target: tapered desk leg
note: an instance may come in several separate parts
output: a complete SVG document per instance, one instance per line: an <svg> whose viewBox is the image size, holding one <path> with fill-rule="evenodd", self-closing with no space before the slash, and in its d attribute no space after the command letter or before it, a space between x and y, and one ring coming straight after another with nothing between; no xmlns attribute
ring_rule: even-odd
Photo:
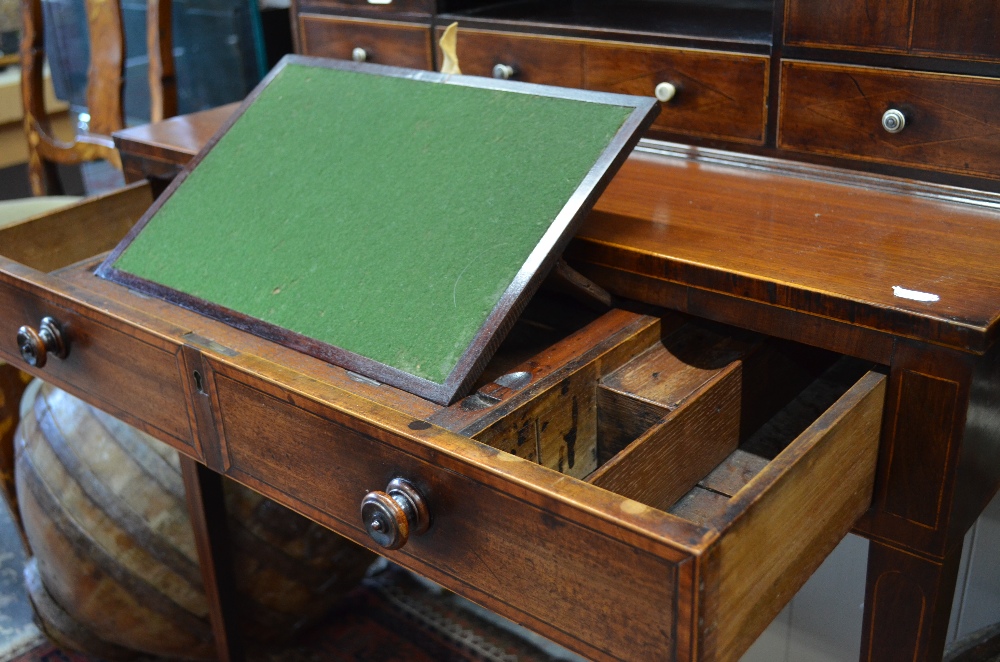
<svg viewBox="0 0 1000 662"><path fill-rule="evenodd" d="M869 554L861 660L872 662L890 662L899 661L928 662L941 660L943 654L957 578L961 546L953 550L940 564L872 540L869 550Z"/></svg>
<svg viewBox="0 0 1000 662"><path fill-rule="evenodd" d="M188 508L194 532L212 628L218 653L218 659L222 662L241 662L245 656L242 639L237 628L235 590L221 476L193 460L182 455L180 461L186 491Z"/></svg>

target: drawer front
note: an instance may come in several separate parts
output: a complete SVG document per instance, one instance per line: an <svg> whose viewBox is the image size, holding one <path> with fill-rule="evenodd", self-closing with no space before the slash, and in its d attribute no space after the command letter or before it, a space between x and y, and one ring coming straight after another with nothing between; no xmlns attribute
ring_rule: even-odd
<svg viewBox="0 0 1000 662"><path fill-rule="evenodd" d="M299 10L358 10L366 12L389 15L398 14L410 14L429 15L433 13L435 8L435 0L304 0L299 3Z"/></svg>
<svg viewBox="0 0 1000 662"><path fill-rule="evenodd" d="M184 362L179 345L126 325L117 325L105 314L64 297L59 292L26 286L4 273L0 274L0 358L53 383L191 455L201 457L194 440L187 405L189 394L185 391ZM41 318L51 316L61 325L69 351L63 360L50 354L43 368L29 368L21 358L16 343L18 328L25 324L37 330Z"/></svg>
<svg viewBox="0 0 1000 662"><path fill-rule="evenodd" d="M751 144L763 144L765 137L768 57L741 55L650 46L637 46L582 39L543 37L473 29L460 29L457 48L462 73L492 77L495 65L511 66L514 79L528 82L652 97L659 83L669 83L677 89L673 98L661 104L661 113L650 129L651 134L679 134L735 141Z"/></svg>
<svg viewBox="0 0 1000 662"><path fill-rule="evenodd" d="M373 546L360 524L361 499L399 477L409 479L422 494L430 511L431 527L394 552L374 547L384 555L593 659L722 659L747 648L867 508L871 501L885 378L868 372L770 463L760 458L752 471L745 470L740 450L722 463L734 470L713 471L717 458L706 463L708 473L690 493L712 496L712 500L691 506L699 515L671 517L654 505L604 491L457 436L459 446L445 446L444 431L410 418L409 430L427 431L429 446L421 446L386 427L377 427L364 420L389 423L386 413L370 406L363 416L349 415L230 365L211 360L208 385L227 474L360 543ZM718 410L717 389L705 388L674 412L690 421ZM633 459L642 444L662 444L671 421L665 422L630 446ZM669 472L650 469L627 476L625 484L668 479ZM726 372L722 385L738 378L739 370ZM787 534L790 543L770 544ZM595 523L596 512L607 518Z"/></svg>
<svg viewBox="0 0 1000 662"><path fill-rule="evenodd" d="M316 15L300 14L299 19L300 23L300 43L303 54L307 55L352 60L354 49L359 48L365 50L367 62L379 64L429 70L433 69L430 26L398 22L339 18Z"/></svg>
<svg viewBox="0 0 1000 662"><path fill-rule="evenodd" d="M404 477L416 485L426 500L431 517L430 530L412 538L396 553L375 547L376 551L508 616L597 659L665 659L676 644L677 620L691 617L688 609L675 608L677 596L690 605L692 564L682 553L669 560L626 542L629 535L608 535L574 522L574 514L537 506L518 496L525 492L512 483L499 489L480 480L442 453L429 460L403 451L360 422L293 399L280 390L222 367L215 370L211 385L220 416L219 435L227 451L230 476L307 515L362 544L372 546L360 523L360 503L369 491L383 490L394 477ZM520 459L504 454L512 464Z"/></svg>
<svg viewBox="0 0 1000 662"><path fill-rule="evenodd" d="M564 39L460 28L458 32L457 53L462 74L491 77L496 65L505 65L512 68L511 79L530 83L579 88L583 86L583 44L578 40Z"/></svg>
<svg viewBox="0 0 1000 662"><path fill-rule="evenodd" d="M778 144L780 148L895 165L925 168L978 177L1000 178L1000 81L964 76L905 72L852 66L839 66L790 61L782 65ZM892 134L883 128L883 115L892 109L901 112L906 121L901 131Z"/></svg>
<svg viewBox="0 0 1000 662"><path fill-rule="evenodd" d="M653 96L658 85L665 82L677 90L669 101L661 102L661 112L652 126L651 133L674 133L763 145L765 138L768 58L764 56L739 55L658 47L643 47L590 43L585 48L586 76L585 86L590 89L634 95Z"/></svg>
<svg viewBox="0 0 1000 662"><path fill-rule="evenodd" d="M788 0L785 16L785 45L815 47L992 60L1000 59L1000 42L997 38L997 27L1000 22L1000 5L994 0L885 0L839 0L835 2L816 2L812 0Z"/></svg>
<svg viewBox="0 0 1000 662"><path fill-rule="evenodd" d="M913 10L911 0L839 0L835 2L816 2L812 0L788 0L784 25L786 45L819 46L838 48L855 47L864 50L875 50L905 52L910 34L910 21Z"/></svg>

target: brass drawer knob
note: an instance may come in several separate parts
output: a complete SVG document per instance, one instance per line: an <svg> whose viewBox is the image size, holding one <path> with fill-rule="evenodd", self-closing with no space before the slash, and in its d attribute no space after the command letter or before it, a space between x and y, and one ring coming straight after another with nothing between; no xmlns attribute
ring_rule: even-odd
<svg viewBox="0 0 1000 662"><path fill-rule="evenodd" d="M27 325L20 327L17 333L17 343L21 356L28 365L40 368L45 366L48 355L52 354L61 359L65 358L68 354L68 345L65 340L61 327L53 317L46 317L41 320L38 331Z"/></svg>
<svg viewBox="0 0 1000 662"><path fill-rule="evenodd" d="M425 532L430 524L429 512L421 494L411 483L401 478L391 480L385 491L373 491L365 496L361 504L361 513L362 521L369 536L379 545L387 549L398 549L404 546L411 535L419 535Z"/></svg>
<svg viewBox="0 0 1000 662"><path fill-rule="evenodd" d="M906 119L903 113L896 109L888 109L883 115L881 120L882 126L887 132L895 134L901 132L905 127Z"/></svg>
<svg viewBox="0 0 1000 662"><path fill-rule="evenodd" d="M654 89L654 96L661 102L666 103L673 99L676 94L677 90L676 86L668 82L660 82Z"/></svg>
<svg viewBox="0 0 1000 662"><path fill-rule="evenodd" d="M514 68L509 65L500 63L493 66L492 75L494 79L508 80L512 78L516 73Z"/></svg>
<svg viewBox="0 0 1000 662"><path fill-rule="evenodd" d="M368 61L368 56L367 51L363 48L359 47L355 47L352 51L352 59L354 62L361 63Z"/></svg>

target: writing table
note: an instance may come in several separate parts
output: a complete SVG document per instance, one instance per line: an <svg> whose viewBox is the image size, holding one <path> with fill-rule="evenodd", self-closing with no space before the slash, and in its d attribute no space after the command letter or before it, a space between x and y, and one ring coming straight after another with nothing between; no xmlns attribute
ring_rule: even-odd
<svg viewBox="0 0 1000 662"><path fill-rule="evenodd" d="M4 253L0 268L0 357L23 366L13 339L17 328L48 315L64 320L70 354L33 371L180 449L185 465L222 658L239 658L238 641L230 637L224 539L220 538L216 473L229 475L373 549L356 510L363 497L398 476L413 481L429 503L431 529L386 556L593 659L736 659L850 528L871 539L862 660L936 659L942 652L964 533L996 492L1000 479L996 332L999 307L1000 198L987 194L649 141L627 161L566 253L571 265L624 300L660 306L652 315L613 309L544 350L514 357L487 374L476 393L448 409L436 406L213 322L93 278L91 256L111 247L123 231L105 219L106 244L79 248L43 265L31 245L49 240L42 226L23 226L0 238ZM861 360L861 372L822 377L810 383L844 382L831 404L776 457L747 457L715 440L739 436L760 408L761 393L782 390L770 377L803 352L809 365L842 355ZM195 143L176 145L159 128L207 137L225 110L124 131L118 138L133 177L184 162L198 150ZM698 374L696 397L665 397L660 374ZM682 436L683 466L669 470L670 430L693 422L709 431ZM584 421L605 436L581 461ZM682 473L678 495L661 474ZM539 443L548 428L560 429L552 447ZM640 421L649 430L627 434ZM619 398L626 406L600 408Z"/></svg>

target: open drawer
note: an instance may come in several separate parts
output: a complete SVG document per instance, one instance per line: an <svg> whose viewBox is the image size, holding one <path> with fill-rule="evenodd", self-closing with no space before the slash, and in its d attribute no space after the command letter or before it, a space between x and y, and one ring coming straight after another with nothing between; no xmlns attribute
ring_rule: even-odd
<svg viewBox="0 0 1000 662"><path fill-rule="evenodd" d="M0 230L0 339L0 359L30 371L159 438L190 455L201 457L187 415L185 384L180 348L174 338L136 328L132 321L121 317L114 308L71 288L57 276L61 269L114 247L153 201L148 184L141 184ZM59 333L67 337L66 355L60 358L51 347L36 369L26 365L19 354L18 337L21 326L38 332L44 319L55 319Z"/></svg>
<svg viewBox="0 0 1000 662"><path fill-rule="evenodd" d="M31 371L140 426L188 455L459 593L593 659L650 660L737 659L870 504L884 395L884 375L850 359L669 313L648 315L618 309L593 314L545 292L537 296L470 396L445 408L92 276L92 269L129 226L124 202L143 188L65 211L59 226L69 250L59 258L30 257L50 236L51 221L41 218L0 234L0 357L25 368L14 341L18 327L54 316L63 331L70 353ZM429 527L413 526L400 548L387 551L373 541L360 515L361 503L399 478L407 480L428 513ZM83 249L83 237L104 237Z"/></svg>

